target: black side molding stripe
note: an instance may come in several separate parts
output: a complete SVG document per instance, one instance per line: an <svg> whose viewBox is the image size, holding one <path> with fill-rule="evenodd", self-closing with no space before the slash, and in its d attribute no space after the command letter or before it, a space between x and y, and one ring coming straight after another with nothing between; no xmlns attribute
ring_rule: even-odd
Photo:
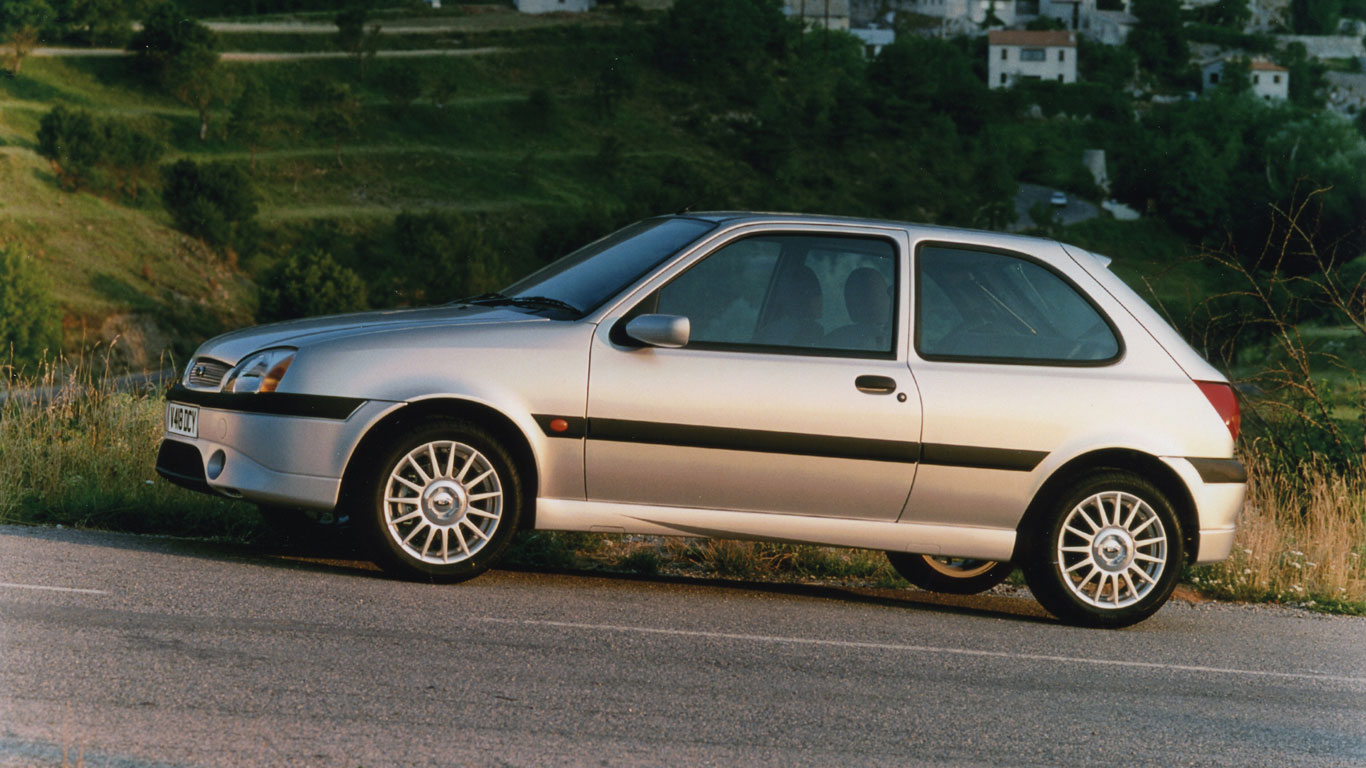
<svg viewBox="0 0 1366 768"><path fill-rule="evenodd" d="M547 436L681 447L688 447L905 463L922 463L943 466L958 466L1013 471L1031 471L1047 456L1047 452L948 445L809 434L612 419L585 419L577 417L534 414L533 418ZM552 425L557 421L564 422L558 430Z"/></svg>
<svg viewBox="0 0 1366 768"><path fill-rule="evenodd" d="M1234 484L1247 482L1246 470L1243 464L1236 459L1187 458L1205 483L1229 483Z"/></svg>
<svg viewBox="0 0 1366 768"><path fill-rule="evenodd" d="M618 442L643 443L676 446L895 462L915 463L919 457L919 443L755 430L607 419L588 419L588 439Z"/></svg>
<svg viewBox="0 0 1366 768"><path fill-rule="evenodd" d="M1031 471L1047 456L1047 452L1039 451L962 446L932 443L923 445L922 463L927 465L978 468L1011 471Z"/></svg>
<svg viewBox="0 0 1366 768"><path fill-rule="evenodd" d="M250 413L342 420L346 419L367 401L363 399L288 393L263 393L259 394L204 392L189 389L177 383L167 392L167 400L216 409Z"/></svg>

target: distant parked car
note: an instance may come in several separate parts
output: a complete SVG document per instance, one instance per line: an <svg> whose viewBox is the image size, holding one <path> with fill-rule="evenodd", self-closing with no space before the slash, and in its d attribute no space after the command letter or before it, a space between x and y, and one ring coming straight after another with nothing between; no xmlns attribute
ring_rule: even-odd
<svg viewBox="0 0 1366 768"><path fill-rule="evenodd" d="M1051 205L1059 207L1065 207L1068 203L1068 197L1063 191L1055 191L1051 193L1050 200Z"/></svg>
<svg viewBox="0 0 1366 768"><path fill-rule="evenodd" d="M1229 554L1246 486L1244 470L1233 454L1240 416L1232 387L1106 266L1109 260L1050 240L890 222L801 216L717 213L645 219L583 248L499 292L435 307L307 319L236 331L203 343L168 398L166 432L156 466L161 475L186 487L256 502L272 512L292 507L348 514L384 569L411 578L450 582L475 576L496 562L516 528L760 539L886 550L896 569L919 587L952 592L987 590L1018 565L1041 604L1064 621L1118 627L1147 618L1169 597L1183 564L1217 562Z"/></svg>

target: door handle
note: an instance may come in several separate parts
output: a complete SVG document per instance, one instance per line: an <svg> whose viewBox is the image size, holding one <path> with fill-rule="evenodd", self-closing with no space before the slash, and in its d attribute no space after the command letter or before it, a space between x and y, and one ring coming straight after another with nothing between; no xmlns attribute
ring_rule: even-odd
<svg viewBox="0 0 1366 768"><path fill-rule="evenodd" d="M855 386L861 392L869 394L890 394L896 391L897 387L896 381L890 377L875 375L860 375L855 380Z"/></svg>

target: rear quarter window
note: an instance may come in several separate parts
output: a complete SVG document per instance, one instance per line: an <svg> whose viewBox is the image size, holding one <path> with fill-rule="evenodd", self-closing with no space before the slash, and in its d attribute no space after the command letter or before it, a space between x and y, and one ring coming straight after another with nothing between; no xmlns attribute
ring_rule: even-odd
<svg viewBox="0 0 1366 768"><path fill-rule="evenodd" d="M1110 321L1078 288L1056 271L1036 261L1017 255L961 247L923 245L916 256L916 282L917 288L915 341L918 354L927 359L1077 365L1097 365L1117 360L1123 348Z"/></svg>

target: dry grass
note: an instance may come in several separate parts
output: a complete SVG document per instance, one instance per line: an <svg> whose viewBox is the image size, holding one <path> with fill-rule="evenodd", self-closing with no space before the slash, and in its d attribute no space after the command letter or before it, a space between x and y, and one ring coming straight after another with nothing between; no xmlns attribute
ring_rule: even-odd
<svg viewBox="0 0 1366 768"><path fill-rule="evenodd" d="M1232 556L1222 563L1196 569L1189 580L1209 595L1231 599L1288 602L1361 614L1366 613L1366 463L1341 471L1320 463L1301 463L1296 474L1273 471L1266 460L1249 460L1249 492Z"/></svg>

